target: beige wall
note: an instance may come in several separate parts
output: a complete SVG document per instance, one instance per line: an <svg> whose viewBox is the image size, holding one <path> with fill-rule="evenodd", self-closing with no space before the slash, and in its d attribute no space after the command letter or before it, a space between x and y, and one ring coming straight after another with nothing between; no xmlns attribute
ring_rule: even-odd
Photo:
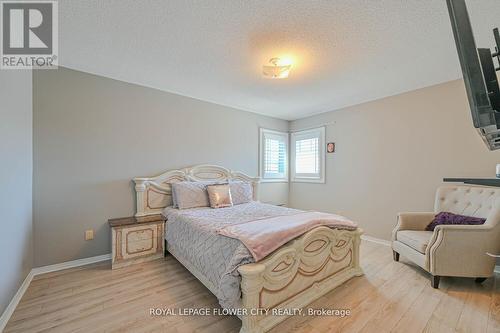
<svg viewBox="0 0 500 333"><path fill-rule="evenodd" d="M217 164L255 176L258 172L258 127L264 127L279 130L288 130L288 122L156 90L71 70L62 68L58 70L43 70L34 73L34 189L35 265L39 266L104 254L110 252L110 234L107 222L108 218L132 215L135 209L134 192L131 179L136 176L151 176L170 169L203 163ZM288 183L276 184L263 184L261 192L262 200L286 202L288 195ZM84 230L94 228L96 232L94 241L84 241Z"/></svg>
<svg viewBox="0 0 500 333"><path fill-rule="evenodd" d="M359 222L368 235L389 240L391 231L396 222L396 213L402 211L432 211L435 188L442 184L442 177L495 177L495 164L500 163L500 151L489 152L473 127L463 82L458 80L443 84L291 122L290 129L295 130L329 123L326 129L327 142L332 141L336 143L336 153L326 155L326 184L290 183L289 203L293 207L341 213Z"/></svg>
<svg viewBox="0 0 500 333"><path fill-rule="evenodd" d="M32 154L32 80L31 71L13 70L1 70L0 77L0 182L1 187L0 196L1 225L0 242L0 315L7 306L32 267L33 263L32 188L32 173L33 169Z"/></svg>

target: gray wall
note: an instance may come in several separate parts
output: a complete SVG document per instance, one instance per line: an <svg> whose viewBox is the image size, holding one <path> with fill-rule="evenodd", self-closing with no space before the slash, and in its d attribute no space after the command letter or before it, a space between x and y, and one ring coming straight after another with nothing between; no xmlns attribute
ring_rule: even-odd
<svg viewBox="0 0 500 333"><path fill-rule="evenodd" d="M109 249L109 230L106 222L108 218L134 214L134 192L131 178L158 174L166 170L201 163L219 164L254 175L258 172L258 126L279 130L300 129L327 124L327 141L336 141L337 153L327 155L326 184L290 183L290 192L287 184L263 184L261 194L264 201L287 202L293 207L340 213L357 220L369 236L389 239L398 211L426 211L432 209L435 191L443 177L466 176L477 177L494 176L495 163L500 163L500 152L489 152L473 128L462 81L451 82L291 122L270 118L156 90L67 69L34 72L33 84L34 112L34 190L35 266L39 266L108 253ZM96 230L95 240L83 241L83 231L91 228Z"/></svg>
<svg viewBox="0 0 500 333"><path fill-rule="evenodd" d="M390 240L390 233L396 222L396 214L401 211L432 211L435 190L442 182L442 177L495 177L495 164L500 163L500 151L489 152L473 127L463 82L459 80L443 84L295 121L290 124L290 129L294 130L327 124L326 134L327 142L332 141L336 143L336 153L326 155L326 184L291 183L289 201L292 207L342 213L359 222L368 235Z"/></svg>
<svg viewBox="0 0 500 333"><path fill-rule="evenodd" d="M0 184L2 188L0 192L0 209L2 216L0 239L0 315L4 310L33 266L32 185L32 173L33 169L32 154L32 79L31 71L2 70L0 76Z"/></svg>
<svg viewBox="0 0 500 333"><path fill-rule="evenodd" d="M133 215L135 207L134 189L130 179L137 176L150 176L172 169L203 163L217 164L253 175L258 174L258 127L264 127L279 130L288 130L288 122L139 86L67 69L35 71L33 80L34 116L34 191L35 265L39 266L104 254L110 252L110 234L107 222L108 218ZM288 183L263 184L261 191L261 200L285 202L288 198ZM96 232L94 241L84 241L84 230L94 228Z"/></svg>

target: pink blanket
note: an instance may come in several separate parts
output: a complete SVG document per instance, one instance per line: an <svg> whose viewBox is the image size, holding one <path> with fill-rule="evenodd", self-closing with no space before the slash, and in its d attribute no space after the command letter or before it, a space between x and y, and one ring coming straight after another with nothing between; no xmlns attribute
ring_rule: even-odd
<svg viewBox="0 0 500 333"><path fill-rule="evenodd" d="M357 224L340 215L317 212L303 212L293 215L281 216L250 221L225 227L217 231L218 234L237 239L241 241L249 250L256 262L262 259L284 244L318 226L326 226L332 228L351 230L357 229Z"/></svg>

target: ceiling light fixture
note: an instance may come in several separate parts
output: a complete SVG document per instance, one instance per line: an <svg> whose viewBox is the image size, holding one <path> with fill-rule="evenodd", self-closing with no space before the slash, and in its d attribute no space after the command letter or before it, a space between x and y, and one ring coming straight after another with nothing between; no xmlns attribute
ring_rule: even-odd
<svg viewBox="0 0 500 333"><path fill-rule="evenodd" d="M272 65L263 65L263 75L268 78L277 79L288 78L292 64L291 60L285 59L275 58L271 58L268 62Z"/></svg>

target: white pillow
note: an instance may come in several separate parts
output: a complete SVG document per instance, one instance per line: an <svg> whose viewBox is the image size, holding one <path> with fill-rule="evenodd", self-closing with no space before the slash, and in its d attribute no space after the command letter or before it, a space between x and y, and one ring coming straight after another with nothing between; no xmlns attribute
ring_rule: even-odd
<svg viewBox="0 0 500 333"><path fill-rule="evenodd" d="M182 181L184 182L173 183L172 186L173 197L175 197L174 205L176 204L179 209L184 209L200 207L210 207L208 196L206 188L210 183L204 182L198 182Z"/></svg>
<svg viewBox="0 0 500 333"><path fill-rule="evenodd" d="M173 184L171 184L171 191L172 203L172 207L174 208L178 208L178 206L176 196L175 190Z"/></svg>
<svg viewBox="0 0 500 333"><path fill-rule="evenodd" d="M237 205L250 202L253 200L253 188L251 183L242 181L231 181L229 184L231 195L233 205Z"/></svg>

